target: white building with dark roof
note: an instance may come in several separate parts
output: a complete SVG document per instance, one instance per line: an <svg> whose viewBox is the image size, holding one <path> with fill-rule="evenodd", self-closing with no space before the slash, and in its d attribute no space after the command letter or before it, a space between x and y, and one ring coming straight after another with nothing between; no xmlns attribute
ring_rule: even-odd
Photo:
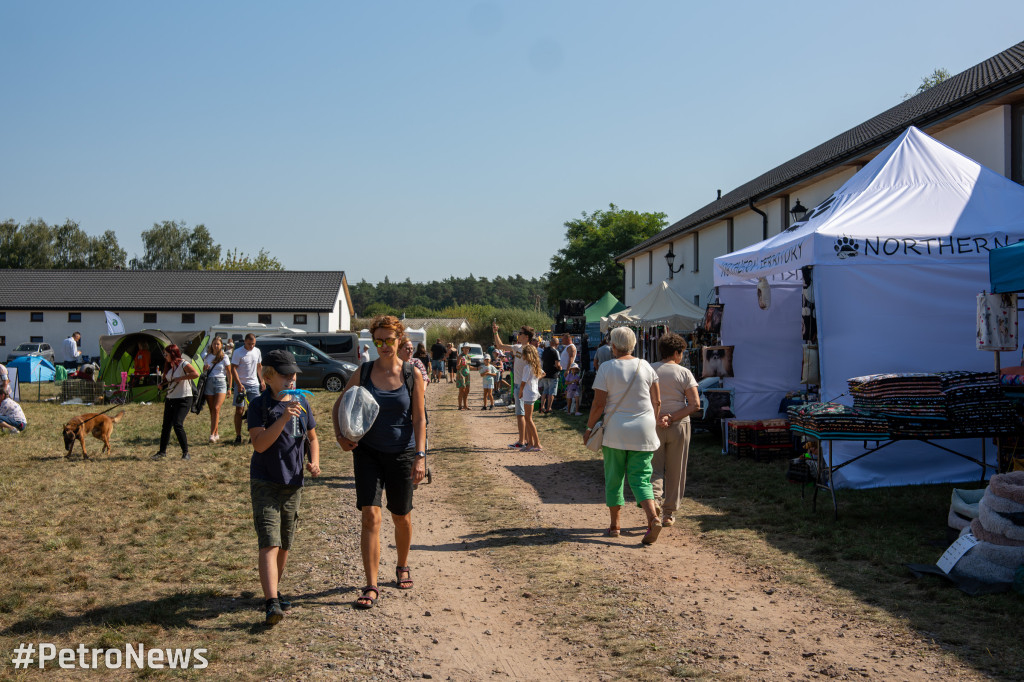
<svg viewBox="0 0 1024 682"><path fill-rule="evenodd" d="M0 269L0 356L4 356L19 343L38 340L55 346L60 363L61 342L75 331L82 332L81 351L86 355L99 356L98 337L107 333L105 310L119 314L128 332L151 328L169 331L209 330L213 325L263 323L272 326L285 326L313 332L348 331L354 311L344 271L334 271L26 270Z"/></svg>
<svg viewBox="0 0 1024 682"><path fill-rule="evenodd" d="M666 279L674 292L704 308L714 289L713 259L778 234L790 226L797 204L809 210L827 198L910 126L915 126L947 145L1012 180L1024 184L1024 41L885 111L732 190L676 222L654 236L615 258L624 267L625 305L633 306ZM670 274L667 256L671 250L675 272Z"/></svg>

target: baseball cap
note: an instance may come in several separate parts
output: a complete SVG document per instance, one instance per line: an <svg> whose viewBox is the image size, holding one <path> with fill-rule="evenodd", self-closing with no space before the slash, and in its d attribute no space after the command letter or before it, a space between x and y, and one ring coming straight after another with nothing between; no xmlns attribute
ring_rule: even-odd
<svg viewBox="0 0 1024 682"><path fill-rule="evenodd" d="M286 350L280 349L275 349L268 352L263 356L262 363L265 366L270 367L281 374L296 374L301 372L292 353Z"/></svg>

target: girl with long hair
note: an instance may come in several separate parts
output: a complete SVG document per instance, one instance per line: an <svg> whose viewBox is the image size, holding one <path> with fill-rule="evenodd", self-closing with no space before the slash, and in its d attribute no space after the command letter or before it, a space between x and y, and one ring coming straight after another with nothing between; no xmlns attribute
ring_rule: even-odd
<svg viewBox="0 0 1024 682"><path fill-rule="evenodd" d="M533 419L533 410L535 401L540 397L539 384L539 378L544 375L539 355L536 348L528 342L522 348L523 363L519 375L515 378L518 395L522 402L524 410L525 432L525 442L522 452L538 452L543 450L539 442L539 435Z"/></svg>
<svg viewBox="0 0 1024 682"><path fill-rule="evenodd" d="M204 393L210 410L210 434L209 439L211 443L219 440L219 420L221 407L232 388L231 364L229 356L225 353L222 338L214 337L207 352L204 356L204 370L207 374L207 380Z"/></svg>

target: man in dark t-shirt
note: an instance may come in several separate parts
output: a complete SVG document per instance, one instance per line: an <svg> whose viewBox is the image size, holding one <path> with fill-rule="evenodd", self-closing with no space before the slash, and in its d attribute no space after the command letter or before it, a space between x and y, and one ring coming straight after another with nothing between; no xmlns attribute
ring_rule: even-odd
<svg viewBox="0 0 1024 682"><path fill-rule="evenodd" d="M440 381L444 376L444 363L447 353L447 349L441 338L438 338L436 342L431 347L431 375L432 381Z"/></svg>
<svg viewBox="0 0 1024 682"><path fill-rule="evenodd" d="M557 388L558 380L558 374L560 369L559 354L552 346L550 340L544 347L541 354L541 362L544 375L539 382L542 396L541 409L542 413L550 413Z"/></svg>

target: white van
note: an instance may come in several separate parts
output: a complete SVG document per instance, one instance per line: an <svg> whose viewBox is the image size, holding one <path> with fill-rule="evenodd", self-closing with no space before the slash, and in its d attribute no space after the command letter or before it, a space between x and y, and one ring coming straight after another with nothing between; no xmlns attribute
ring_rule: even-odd
<svg viewBox="0 0 1024 682"><path fill-rule="evenodd" d="M369 328L365 328L360 331L358 343L360 353L364 345L369 346L369 354L371 362L379 357L370 332ZM423 343L426 347L426 332L425 328L415 329L409 328L405 330L406 337L412 340L414 352L418 344Z"/></svg>
<svg viewBox="0 0 1024 682"><path fill-rule="evenodd" d="M236 348L241 346L246 335L251 333L257 336L286 334L304 334L306 330L290 328L281 323L277 326L272 326L261 323L250 323L246 325L213 325L210 329L210 335L219 337L223 340L229 338L233 340Z"/></svg>

